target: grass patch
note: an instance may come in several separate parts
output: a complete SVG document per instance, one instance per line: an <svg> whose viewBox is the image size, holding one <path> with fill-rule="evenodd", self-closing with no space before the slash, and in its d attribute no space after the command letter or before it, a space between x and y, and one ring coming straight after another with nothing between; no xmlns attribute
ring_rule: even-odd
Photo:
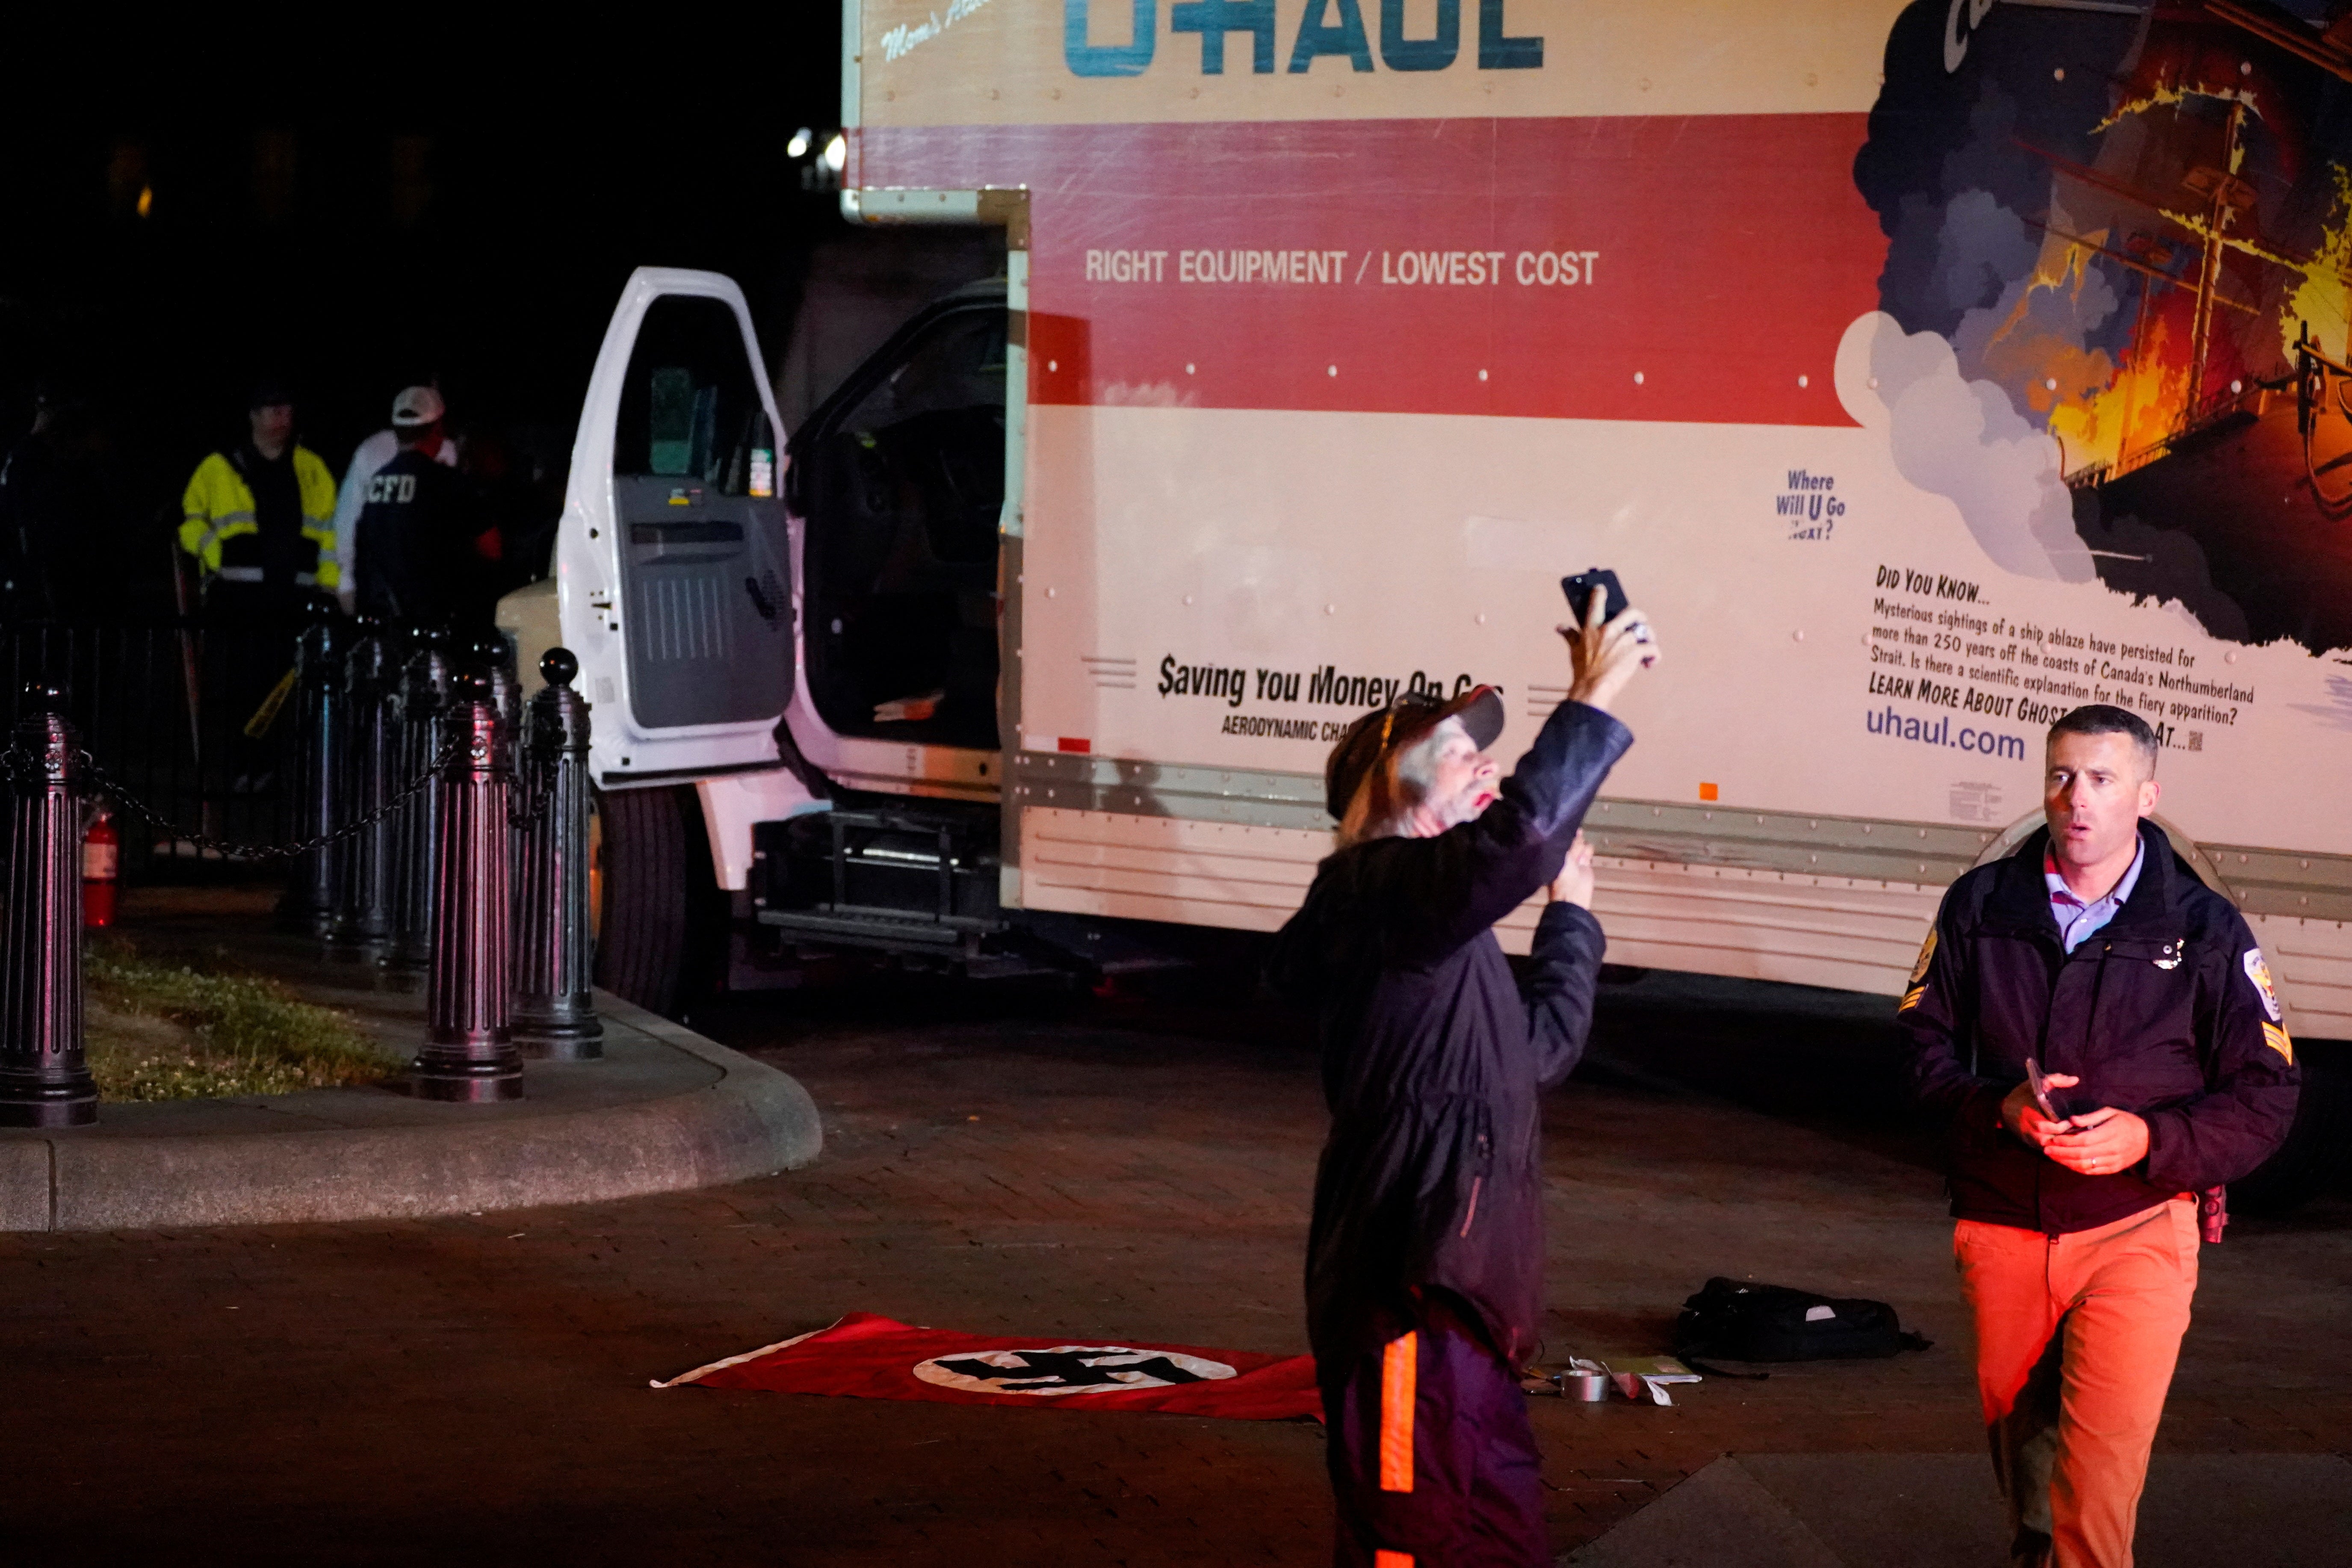
<svg viewBox="0 0 2352 1568"><path fill-rule="evenodd" d="M102 1098L117 1101L180 1100L291 1093L304 1089L378 1084L401 1068L343 1015L300 1000L287 986L265 978L149 962L120 941L92 947L85 955L88 1059Z"/></svg>

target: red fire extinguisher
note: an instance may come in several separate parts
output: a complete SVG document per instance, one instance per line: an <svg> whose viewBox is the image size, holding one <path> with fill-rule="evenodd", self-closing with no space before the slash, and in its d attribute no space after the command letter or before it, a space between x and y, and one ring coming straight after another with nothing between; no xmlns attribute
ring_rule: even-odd
<svg viewBox="0 0 2352 1568"><path fill-rule="evenodd" d="M115 917L120 841L110 814L102 807L85 837L82 857L85 926L89 929L101 929L110 926Z"/></svg>

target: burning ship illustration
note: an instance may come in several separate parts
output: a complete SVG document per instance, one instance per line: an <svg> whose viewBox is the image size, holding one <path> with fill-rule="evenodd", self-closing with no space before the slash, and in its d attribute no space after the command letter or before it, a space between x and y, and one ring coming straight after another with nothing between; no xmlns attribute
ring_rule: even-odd
<svg viewBox="0 0 2352 1568"><path fill-rule="evenodd" d="M2352 120L2352 16L2339 11L2323 26L2242 0L2195 0L2156 6L2094 132L2088 162L2017 140L2051 174L2033 279L1982 348L1984 367L2032 408L2058 442L2080 531L2110 586L2188 602L2213 634L2260 642L2288 636L2318 651L2352 647L2352 185L2336 147L2314 145L2306 126ZM2112 351L2057 342L2030 325L2037 294L2106 288L2130 319L2127 339ZM2151 573L2150 531L2193 538L2212 590L2201 607Z"/></svg>

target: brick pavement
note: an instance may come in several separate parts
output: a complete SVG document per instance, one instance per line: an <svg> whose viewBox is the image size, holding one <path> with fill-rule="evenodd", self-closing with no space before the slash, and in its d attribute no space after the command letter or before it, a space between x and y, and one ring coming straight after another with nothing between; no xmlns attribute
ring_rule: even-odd
<svg viewBox="0 0 2352 1568"><path fill-rule="evenodd" d="M235 1552L242 1561L891 1563L1313 1563L1327 1560L1320 1434L1304 1426L646 1389L646 1383L860 1310L980 1331L1163 1339L1280 1352L1304 1349L1297 1279L1322 1110L1296 1023L1246 1007L1042 1001L1013 991L934 994L901 987L857 995L737 1001L694 1022L799 1076L825 1114L826 1153L806 1171L688 1194L434 1221L177 1233L0 1237L0 1535L15 1562L142 1562ZM1723 1450L1975 1452L1979 1445L1937 1191L1915 1137L1854 1085L1885 1041L1868 1020L1660 1010L1633 989L1604 1003L1604 1040L1617 1060L1691 1068L1675 1051L1703 1037L1788 1064L1770 1112L1695 1093L1641 1070L1587 1073L1549 1103L1551 1353L1656 1352L1679 1300L1714 1271L1755 1275L1892 1299L1938 1347L1886 1363L1786 1368L1764 1383L1706 1382L1675 1409L1534 1402L1558 1545L1578 1544ZM2341 1451L2352 1438L2346 1285L2352 1284L2352 1201L2332 1195L2290 1221L2242 1222L2209 1267L2163 1444L2192 1450Z"/></svg>

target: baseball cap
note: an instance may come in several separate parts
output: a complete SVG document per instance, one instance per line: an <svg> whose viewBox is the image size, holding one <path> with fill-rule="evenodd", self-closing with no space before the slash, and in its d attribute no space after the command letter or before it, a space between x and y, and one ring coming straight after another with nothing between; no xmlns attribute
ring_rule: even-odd
<svg viewBox="0 0 2352 1568"><path fill-rule="evenodd" d="M431 386L416 385L405 388L396 395L393 405L391 422L395 428L410 428L432 424L445 418L446 406L440 394Z"/></svg>
<svg viewBox="0 0 2352 1568"><path fill-rule="evenodd" d="M1327 806L1333 818L1342 818L1362 783L1390 753L1417 742L1449 718L1459 719L1478 750L1485 751L1499 738L1507 718L1500 687L1482 684L1444 701L1431 693L1407 692L1357 720L1343 734L1326 761Z"/></svg>

